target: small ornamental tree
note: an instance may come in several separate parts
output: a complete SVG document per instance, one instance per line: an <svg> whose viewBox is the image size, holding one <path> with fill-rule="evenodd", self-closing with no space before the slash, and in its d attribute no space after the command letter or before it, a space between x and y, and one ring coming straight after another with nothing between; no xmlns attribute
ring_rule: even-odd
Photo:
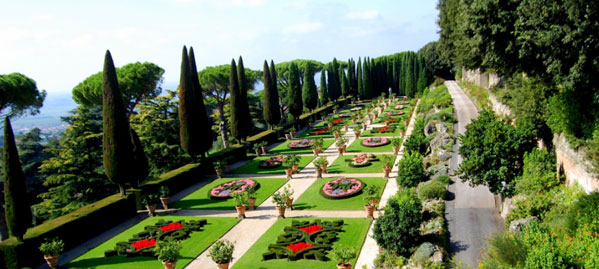
<svg viewBox="0 0 599 269"><path fill-rule="evenodd" d="M6 222L10 235L16 237L18 241L23 241L23 236L30 225L32 221L30 207L27 200L27 193L25 183L25 176L21 166L13 132L9 117L5 117L4 126L4 141L3 139L4 153L3 157L4 165L4 205Z"/></svg>
<svg viewBox="0 0 599 269"><path fill-rule="evenodd" d="M301 87L299 79L299 71L295 63L291 63L289 73L289 103L288 105L290 114L297 120L301 114L303 109Z"/></svg>
<svg viewBox="0 0 599 269"><path fill-rule="evenodd" d="M411 256L411 251L418 243L420 235L419 229L422 222L422 216L421 212L422 208L420 200L413 189L405 188L401 188L396 195L389 200L384 210L384 214L375 221L374 228L374 238L379 246L396 254L406 257Z"/></svg>
<svg viewBox="0 0 599 269"><path fill-rule="evenodd" d="M420 182L425 180L426 176L424 173L423 161L423 157L420 153L416 152L409 152L405 154L403 159L399 161L399 166L397 180L399 186L406 187L416 187Z"/></svg>
<svg viewBox="0 0 599 269"><path fill-rule="evenodd" d="M312 111L316 108L318 101L318 96L314 79L314 73L312 69L312 65L308 64L304 72L304 76L302 90L302 96L304 105L308 110Z"/></svg>
<svg viewBox="0 0 599 269"><path fill-rule="evenodd" d="M320 102L321 106L323 106L327 104L329 100L327 85L326 78L326 73L324 69L322 71L321 69L320 86Z"/></svg>
<svg viewBox="0 0 599 269"><path fill-rule="evenodd" d="M198 73L196 65L195 56L194 52L193 47L190 47L189 53L189 57L190 71L191 81L193 85L195 102L196 104L197 122L191 122L199 129L197 138L199 139L198 143L199 148L201 151L202 156L212 148L213 140L213 133L211 128L204 128L211 125L207 114L204 102L203 90L199 81Z"/></svg>
<svg viewBox="0 0 599 269"><path fill-rule="evenodd" d="M114 64L110 52L107 50L105 57L103 76L103 150L104 168L106 176L114 183L118 185L121 196L125 194L125 183L133 180L132 174L137 172L131 169L133 166L133 145L130 133L130 128L118 83Z"/></svg>

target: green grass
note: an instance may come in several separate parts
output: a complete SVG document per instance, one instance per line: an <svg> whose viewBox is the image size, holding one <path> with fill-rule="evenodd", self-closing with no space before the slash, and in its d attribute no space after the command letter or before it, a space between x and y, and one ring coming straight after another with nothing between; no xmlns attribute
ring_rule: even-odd
<svg viewBox="0 0 599 269"><path fill-rule="evenodd" d="M331 165L327 167L327 173L383 173L383 166L381 159L382 155L378 154L376 156L378 160L370 162L371 163L369 166L361 167L353 167L349 166L350 161L346 161L358 155L346 155L338 157ZM392 155L394 160L396 156Z"/></svg>
<svg viewBox="0 0 599 269"><path fill-rule="evenodd" d="M401 137L401 131L399 128L395 128L394 132L378 133L373 133L372 130L368 130L364 131L361 133L361 137ZM402 125L404 125L404 123L399 123Z"/></svg>
<svg viewBox="0 0 599 269"><path fill-rule="evenodd" d="M326 182L336 179L336 178L325 178L316 180L297 200L293 205L293 208L299 210L359 210L364 208L363 194L361 193L355 196L343 199L329 199L325 198L320 194L320 190ZM367 185L372 184L376 185L380 187L379 197L380 197L387 182L387 179L381 178L358 178Z"/></svg>
<svg viewBox="0 0 599 269"><path fill-rule="evenodd" d="M262 261L262 254L268 251L268 244L274 244L279 236L283 233L283 228L291 225L292 220L306 220L311 221L315 219L311 218L288 218L278 220L268 231L261 236L258 240L233 266L234 269L257 268L263 269L270 268L284 269L299 268L305 269L312 268L336 268L337 261L330 260L328 261L322 261L302 259L295 261L289 261L286 259L275 259ZM352 246L356 251L357 257L367 234L371 221L370 219L346 218L344 221L343 232L338 234L338 239L333 245L339 245ZM319 218L324 221L332 221L337 220L340 218ZM357 258L350 261L355 265Z"/></svg>
<svg viewBox="0 0 599 269"><path fill-rule="evenodd" d="M260 161L267 160L273 156L266 157L258 157L251 160L247 163L231 172L234 174L285 174L285 166L282 165L278 167L270 169L262 168L258 167ZM300 156L299 167L298 171L302 169L315 158L312 156Z"/></svg>
<svg viewBox="0 0 599 269"><path fill-rule="evenodd" d="M393 152L393 147L391 143L388 144L383 146L375 147L367 147L362 145L360 141L365 140L361 138L356 140L355 140L351 145L347 147L347 152L351 152L349 153L356 152Z"/></svg>
<svg viewBox="0 0 599 269"><path fill-rule="evenodd" d="M187 217L165 216L145 219L134 226L121 233L72 261L65 266L67 268L148 268L164 268L160 261L153 257L133 257L115 256L108 258L104 258L104 251L113 250L117 242L126 242L135 234L143 231L145 226L152 225L161 219L174 221L183 220L208 219L208 224L202 228L202 231L191 233L189 238L183 241L182 245L181 256L177 263L177 268L182 268L190 262L207 248L215 241L232 228L239 220L235 218L209 218Z"/></svg>
<svg viewBox="0 0 599 269"><path fill-rule="evenodd" d="M285 141L285 142L269 150L270 155L271 154L308 154L313 153L312 148L298 149L292 149L288 147L288 144L292 141ZM334 139L324 139L323 144L323 150L331 146L335 141Z"/></svg>
<svg viewBox="0 0 599 269"><path fill-rule="evenodd" d="M298 135L296 135L296 138L334 138L334 136L331 132L331 134L317 134L319 135L310 134L310 130L308 130ZM343 128L342 129L341 134L342 136L345 132Z"/></svg>
<svg viewBox="0 0 599 269"><path fill-rule="evenodd" d="M210 183L182 199L171 204L173 208L192 209L204 209L227 210L235 210L233 199L219 200L214 200L209 198L209 191L218 185L234 180L236 178L225 178L221 179L218 179ZM287 178L267 178L269 179L251 178L260 184L260 188L256 192L256 206L258 206L278 189L287 182Z"/></svg>

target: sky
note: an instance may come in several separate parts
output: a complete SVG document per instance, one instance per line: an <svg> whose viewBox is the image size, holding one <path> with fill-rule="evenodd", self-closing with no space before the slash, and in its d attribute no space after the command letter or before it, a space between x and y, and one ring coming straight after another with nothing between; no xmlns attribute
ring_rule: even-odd
<svg viewBox="0 0 599 269"><path fill-rule="evenodd" d="M327 63L335 57L344 61L351 57L366 56L375 57L408 50L416 51L427 43L438 39L436 0L371 0L365 1L335 0L284 0L148 0L130 1L114 0L94 1L0 0L0 74L20 72L35 80L39 89L45 89L50 94L71 92L73 87L90 75L102 70L104 53L109 48L117 67L133 62L151 61L165 69L164 85L178 85L182 45L194 46L198 68L230 63L231 59L243 56L245 67L261 70L264 60L274 59L275 63L297 59L312 59Z"/></svg>

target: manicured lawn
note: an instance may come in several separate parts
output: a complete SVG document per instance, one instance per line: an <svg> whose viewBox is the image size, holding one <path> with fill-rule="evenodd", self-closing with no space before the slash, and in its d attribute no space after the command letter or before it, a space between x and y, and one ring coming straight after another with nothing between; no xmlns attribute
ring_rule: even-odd
<svg viewBox="0 0 599 269"><path fill-rule="evenodd" d="M161 262L153 257L136 257L114 256L107 258L104 257L104 252L115 248L117 242L127 242L133 235L143 231L145 226L152 225L162 219L175 221L182 220L190 220L207 219L208 224L202 227L202 231L191 232L190 237L182 242L181 257L176 264L177 268L182 268L185 266L206 249L215 241L232 228L239 220L235 218L212 218L190 217L165 216L149 218L144 220L127 230L112 238L67 264L64 268L144 268L148 269L153 268L159 269L164 268Z"/></svg>
<svg viewBox="0 0 599 269"><path fill-rule="evenodd" d="M327 167L327 173L383 173L381 159L382 155L378 154L376 156L378 160L370 162L371 163L369 166L361 167L353 167L349 166L350 161L346 161L358 155L346 155L338 157L331 165ZM394 158L395 161L395 156L393 154Z"/></svg>
<svg viewBox="0 0 599 269"><path fill-rule="evenodd" d="M334 138L334 136L331 132L331 134L311 134L309 130L308 130L298 135L296 135L296 138ZM345 132L342 127L341 135L343 135Z"/></svg>
<svg viewBox="0 0 599 269"><path fill-rule="evenodd" d="M192 209L204 209L227 210L235 210L233 199L219 200L214 200L209 198L209 191L213 188L221 184L234 180L236 178L225 178L221 179L218 179L210 183L182 199L171 204L173 208ZM256 192L257 199L256 206L258 206L278 189L287 182L287 178L267 178L269 179L251 178L260 184L259 188Z"/></svg>
<svg viewBox="0 0 599 269"><path fill-rule="evenodd" d="M268 244L274 244L279 236L283 233L284 228L291 225L292 220L306 220L310 221L315 220L310 218L289 218L285 219L280 219L264 234L257 241L233 266L234 269L257 268L295 269L298 268L306 269L311 268L336 268L337 261L330 260L330 255L328 255L329 261L322 261L302 259L295 261L289 261L286 259L273 259L265 261L262 260L262 254L268 251ZM338 234L338 239L333 245L339 245L352 246L357 252L357 257L367 234L371 219L348 218L344 219L343 232ZM332 221L337 220L340 218L321 218L322 221ZM355 265L357 258L350 261Z"/></svg>
<svg viewBox="0 0 599 269"><path fill-rule="evenodd" d="M301 210L359 210L364 208L363 194L361 193L355 196L343 199L327 199L320 194L320 191L326 182L337 179L338 178L327 178L319 179L304 192L293 205L294 209ZM383 178L358 178L367 185L372 184L376 185L380 187L379 197L380 197L387 182L387 179Z"/></svg>
<svg viewBox="0 0 599 269"><path fill-rule="evenodd" d="M361 137L401 137L401 130L398 128L397 128L393 131L395 132L377 133L373 133L372 130L368 130L364 131L361 133ZM402 125L404 124L402 123L401 123Z"/></svg>
<svg viewBox="0 0 599 269"><path fill-rule="evenodd" d="M365 139L361 138L356 140L351 144L351 145L347 147L347 152L393 152L393 147L391 143L388 144L383 146L375 147L368 147L361 145L361 141Z"/></svg>
<svg viewBox="0 0 599 269"><path fill-rule="evenodd" d="M288 144L292 141L287 141L269 150L270 155L271 154L308 154L313 153L312 148L298 149L292 149L288 147ZM324 139L323 144L323 150L331 146L335 141L334 139Z"/></svg>
<svg viewBox="0 0 599 269"><path fill-rule="evenodd" d="M260 168L258 166L260 161L267 160L273 156L266 157L258 157L251 160L247 163L231 172L234 174L285 174L285 166L283 165L272 169ZM299 170L301 170L315 158L312 156L300 156Z"/></svg>

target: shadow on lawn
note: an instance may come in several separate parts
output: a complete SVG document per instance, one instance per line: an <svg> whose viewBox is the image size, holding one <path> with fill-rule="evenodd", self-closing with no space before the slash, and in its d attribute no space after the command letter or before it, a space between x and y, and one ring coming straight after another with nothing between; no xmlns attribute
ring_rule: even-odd
<svg viewBox="0 0 599 269"><path fill-rule="evenodd" d="M119 264L123 264L139 262L156 261L157 267L162 263L154 257L142 256L134 257L116 256L107 258L105 257L101 257L85 259L69 263L64 268L95 268L101 266L109 266L113 265L114 268L119 268ZM180 259L187 259L191 260L196 257L180 257Z"/></svg>
<svg viewBox="0 0 599 269"><path fill-rule="evenodd" d="M181 200L176 202L172 204L171 208L192 209L217 210L230 210L235 208L232 202L228 206L224 200L214 200L206 198L207 199L191 199ZM217 206L210 206L214 204L221 204Z"/></svg>
<svg viewBox="0 0 599 269"><path fill-rule="evenodd" d="M316 207L317 206L311 205L306 204L308 203L294 203L293 206L294 210L308 210Z"/></svg>

